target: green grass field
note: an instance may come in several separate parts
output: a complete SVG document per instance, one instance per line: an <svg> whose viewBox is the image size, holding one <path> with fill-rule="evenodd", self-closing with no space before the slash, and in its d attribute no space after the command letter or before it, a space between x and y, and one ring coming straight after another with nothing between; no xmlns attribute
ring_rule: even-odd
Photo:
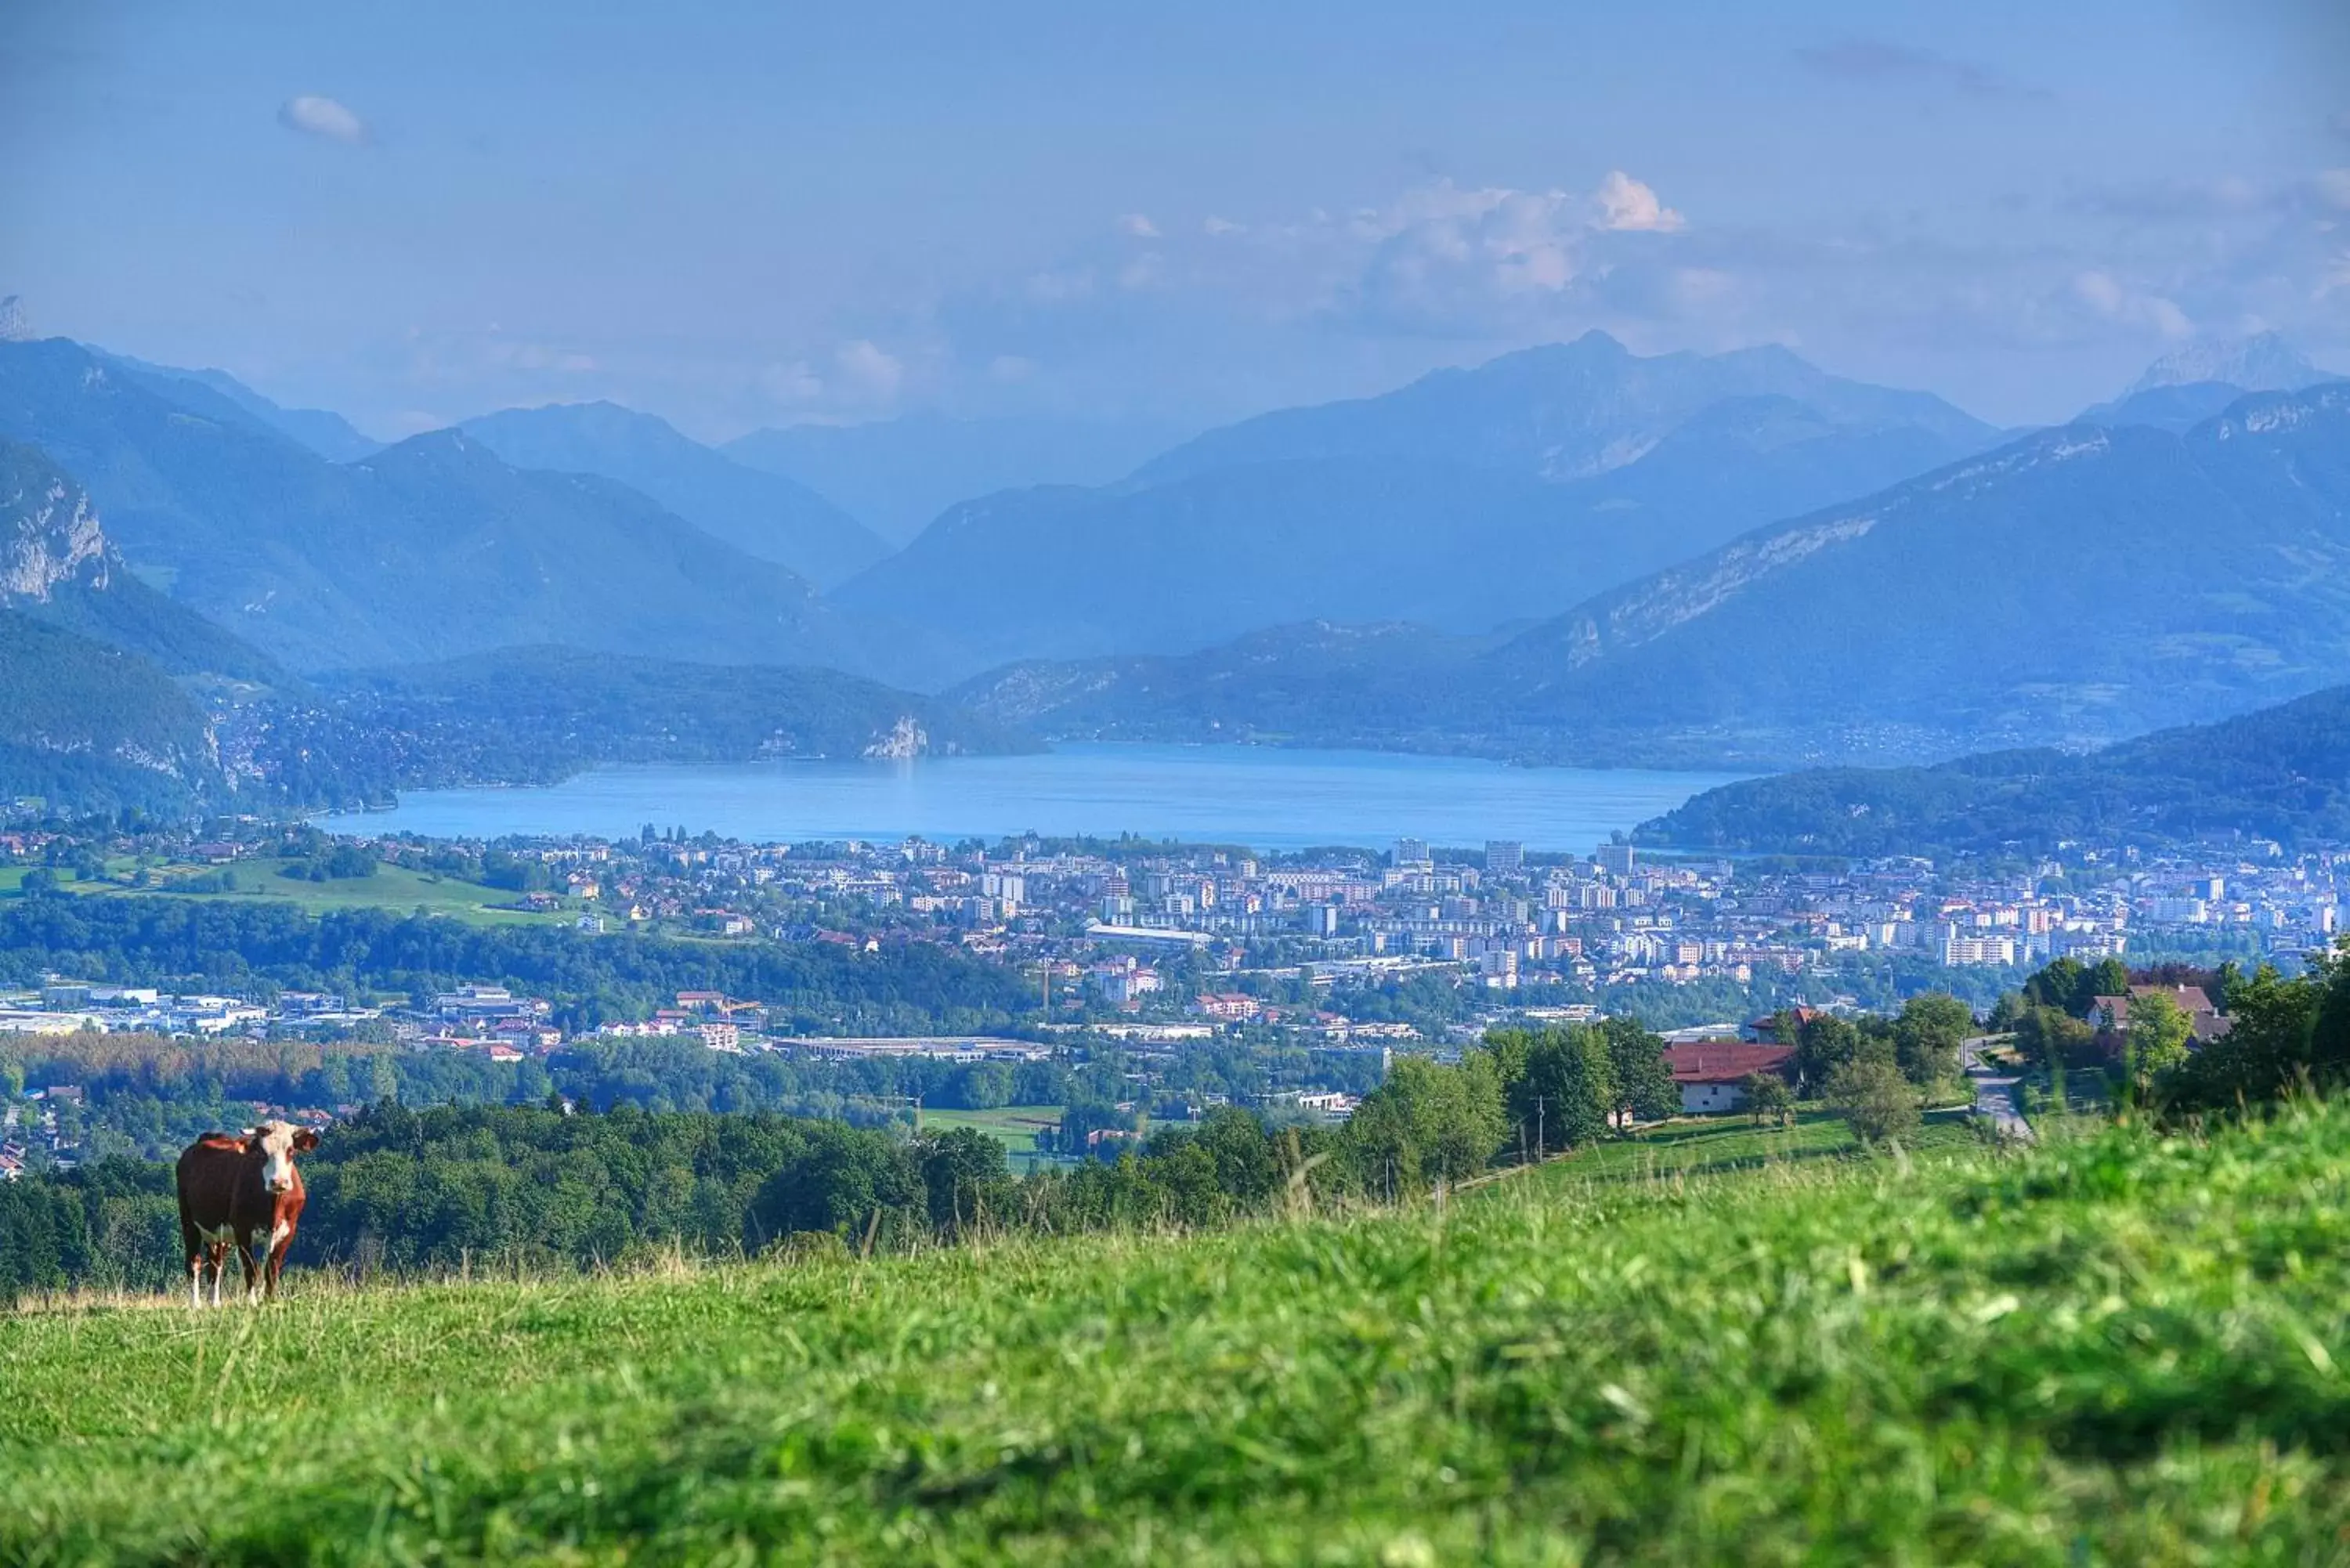
<svg viewBox="0 0 2350 1568"><path fill-rule="evenodd" d="M279 901L314 915L338 909L380 908L401 915L420 909L475 923L567 921L576 918L575 912L543 914L492 907L518 901L515 893L382 864L371 877L319 882L285 877L277 874L287 862L271 858L238 862L234 867L239 885L234 891L183 894L199 899ZM185 881L220 869L212 866L179 865L152 869L151 886L137 888L120 882L59 882L59 891L84 896L172 894ZM0 869L0 895L17 896L25 867ZM135 867L128 859L109 863L109 875L128 878Z"/></svg>
<svg viewBox="0 0 2350 1568"><path fill-rule="evenodd" d="M1055 1157L1037 1152L1033 1137L1041 1128L1057 1126L1064 1107L1057 1106L1016 1106L981 1111L925 1107L921 1116L925 1130L946 1131L960 1127L973 1127L1003 1142L1014 1171L1023 1174L1037 1166L1057 1163Z"/></svg>
<svg viewBox="0 0 2350 1568"><path fill-rule="evenodd" d="M1802 1158L1721 1174L1581 1179L1566 1161L1439 1209L1258 1223L1220 1234L1060 1239L889 1260L688 1267L623 1279L338 1290L306 1276L276 1308L197 1314L171 1304L34 1311L0 1321L0 1559L13 1563L2340 1563L2350 1528L2350 1109L2199 1141L2121 1131L2019 1153L1928 1147L1895 1159Z"/></svg>
<svg viewBox="0 0 2350 1568"><path fill-rule="evenodd" d="M1721 1172L1771 1164L1849 1156L1857 1150L1857 1141L1844 1117L1821 1108L1801 1109L1794 1127L1756 1126L1745 1116L1687 1118L1644 1128L1630 1138L1603 1141L1544 1167L1546 1180L1615 1179ZM1965 1111L1930 1113L1909 1146L1915 1151L1961 1149L1978 1141Z"/></svg>

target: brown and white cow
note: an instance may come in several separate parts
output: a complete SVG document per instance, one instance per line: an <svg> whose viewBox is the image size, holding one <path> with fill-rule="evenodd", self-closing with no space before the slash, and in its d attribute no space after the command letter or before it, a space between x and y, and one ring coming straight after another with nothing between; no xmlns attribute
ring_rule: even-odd
<svg viewBox="0 0 2350 1568"><path fill-rule="evenodd" d="M177 1187L183 1246L191 1280L191 1305L202 1306L202 1275L208 1257L213 1268L212 1305L220 1305L221 1279L231 1243L237 1248L249 1302L259 1293L272 1297L305 1201L305 1189L294 1156L317 1147L317 1134L282 1120L271 1120L237 1137L218 1133L203 1134L183 1152L177 1164Z"/></svg>

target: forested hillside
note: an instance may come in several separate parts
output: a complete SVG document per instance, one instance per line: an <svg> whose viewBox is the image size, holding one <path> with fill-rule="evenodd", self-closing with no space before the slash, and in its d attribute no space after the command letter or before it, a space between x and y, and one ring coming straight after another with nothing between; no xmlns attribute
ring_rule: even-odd
<svg viewBox="0 0 2350 1568"><path fill-rule="evenodd" d="M1638 830L1639 841L1682 847L1867 856L2044 854L2067 842L2099 846L2266 837L2287 846L2350 840L2350 687L2339 687L2237 718L2164 731L2085 754L2042 749L1979 754L1929 768L1809 770L1717 787Z"/></svg>
<svg viewBox="0 0 2350 1568"><path fill-rule="evenodd" d="M311 698L290 697L269 707L251 739L254 763L291 801L342 805L388 804L396 790L492 784L549 784L598 763L680 763L991 753L1035 749L1027 734L947 702L819 667L707 666L540 646L504 649L453 661L322 676Z"/></svg>
<svg viewBox="0 0 2350 1568"><path fill-rule="evenodd" d="M0 607L0 797L36 796L86 809L117 810L129 805L170 815L186 811L200 798L219 798L224 785L203 709L158 667L142 659L40 621L20 610Z"/></svg>

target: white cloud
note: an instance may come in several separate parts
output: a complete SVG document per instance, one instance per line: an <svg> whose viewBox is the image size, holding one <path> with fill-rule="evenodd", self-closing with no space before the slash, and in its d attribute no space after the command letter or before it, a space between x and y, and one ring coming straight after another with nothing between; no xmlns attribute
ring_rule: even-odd
<svg viewBox="0 0 2350 1568"><path fill-rule="evenodd" d="M1213 238L1244 232L1244 225L1216 215L1211 214L1202 221L1202 232Z"/></svg>
<svg viewBox="0 0 2350 1568"><path fill-rule="evenodd" d="M1131 237L1151 239L1160 238L1160 231L1148 215L1138 213L1122 214L1117 221L1117 227L1120 233Z"/></svg>
<svg viewBox="0 0 2350 1568"><path fill-rule="evenodd" d="M1359 211L1344 221L1345 235L1375 247L1361 269L1360 299L1420 318L1430 326L1449 322L1465 326L1483 318L1485 327L1503 327L1505 319L1525 328L1528 310L1547 320L1555 304L1618 263L1610 236L1625 233L1669 234L1686 227L1682 215L1664 206L1651 188L1620 171L1614 171L1587 197L1560 190L1529 191L1505 187L1463 188L1445 180L1409 191L1385 208Z"/></svg>
<svg viewBox="0 0 2350 1568"><path fill-rule="evenodd" d="M888 402L895 397L904 379L903 363L866 338L845 343L835 354L835 362L847 389L872 402Z"/></svg>
<svg viewBox="0 0 2350 1568"><path fill-rule="evenodd" d="M276 111L280 125L303 134L348 145L361 145L370 140L370 129L353 110L334 99L314 95L300 95L287 99Z"/></svg>
<svg viewBox="0 0 2350 1568"><path fill-rule="evenodd" d="M1611 232L1675 233L1686 226L1682 214L1663 205L1653 188L1620 171L1612 171L1603 181L1596 196L1603 215L1600 226Z"/></svg>
<svg viewBox="0 0 2350 1568"><path fill-rule="evenodd" d="M2181 338L2193 335L2193 324L2175 302L2164 296L2130 287L2103 270L2088 270L2076 275L2071 286L2074 298L2099 317L2126 325L2153 327L2166 337Z"/></svg>
<svg viewBox="0 0 2350 1568"><path fill-rule="evenodd" d="M2330 207L2342 212L2350 212L2350 167L2323 171L2314 177L2314 185L2320 199Z"/></svg>

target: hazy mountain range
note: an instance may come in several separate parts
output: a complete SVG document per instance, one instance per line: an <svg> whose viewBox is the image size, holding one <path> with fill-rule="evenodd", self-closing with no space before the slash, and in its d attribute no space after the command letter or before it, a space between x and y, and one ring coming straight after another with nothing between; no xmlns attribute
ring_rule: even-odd
<svg viewBox="0 0 2350 1568"><path fill-rule="evenodd" d="M128 569L88 493L36 448L0 439L0 804L35 795L79 812L136 806L155 812L380 803L398 788L432 784L548 780L599 760L708 761L783 756L903 755L1017 749L1034 742L950 704L825 668L679 662L558 648L502 648L453 660L299 680L224 629L158 592ZM381 453L367 471L400 484L431 483L437 463L481 462L456 432L443 432L396 464ZM525 491L562 475L515 475Z"/></svg>
<svg viewBox="0 0 2350 1568"><path fill-rule="evenodd" d="M727 443L722 450L735 462L795 480L848 511L895 546L904 545L955 503L1002 491L1044 485L1098 486L1118 480L1189 432L1167 423L1145 420L1096 421L1032 417L956 419L935 413L915 413L890 420L851 425L809 425L758 430Z"/></svg>
<svg viewBox="0 0 2350 1568"><path fill-rule="evenodd" d="M1471 749L1548 760L1799 763L1807 758L1935 756L2004 740L2102 740L2293 696L2350 673L2350 382L2251 395L2188 432L2083 425L2037 432L1856 501L1765 527L1621 587L1492 646L1402 627L1355 637L1324 626L1259 635L1185 658L1021 664L967 683L957 695L999 720L1064 732L1174 738L1442 736Z"/></svg>
<svg viewBox="0 0 2350 1568"><path fill-rule="evenodd" d="M2085 410L2077 421L2112 425L2145 424L2180 432L2215 415L2249 391L2295 391L2334 379L2289 347L2273 332L2243 338L2202 341L2187 345L2156 360L2120 397Z"/></svg>
<svg viewBox="0 0 2350 1568"><path fill-rule="evenodd" d="M2350 677L2350 391L2272 338L2188 348L2069 428L2004 435L1931 396L1834 378L1782 348L1642 357L1598 333L1419 380L1386 396L1274 413L1197 436L1103 480L1135 447L1134 431L908 420L855 430L763 431L718 452L648 414L601 403L509 410L382 447L328 413L283 408L217 371L179 371L57 340L0 343L0 427L22 494L88 492L80 519L18 504L12 536L11 617L138 659L159 678L300 692L320 673L567 648L595 658L565 665L543 651L504 670L574 693L600 668L629 687L639 732L660 692L816 711L683 672L696 666L825 668L893 683L837 709L831 745L874 712L944 685L995 745L1017 732L1326 741L1564 760L1745 763L1941 756L2002 742L2098 741L2276 701ZM901 509L957 482L1082 472L1098 483L1020 485L956 501L897 552L838 499L857 493Z"/></svg>
<svg viewBox="0 0 2350 1568"><path fill-rule="evenodd" d="M1765 520L1867 491L1991 443L1998 433L1932 396L1874 388L1828 376L1782 348L1642 358L1597 332L1572 343L1512 354L1476 369L1437 373L1385 397L1271 414L1199 437L1101 489L1042 488L982 497L949 511L905 549L835 592L844 607L931 619L960 616L974 659L1190 651L1267 625L1306 618L1415 621L1465 633L1554 613L1594 592L1701 550Z"/></svg>
<svg viewBox="0 0 2350 1568"><path fill-rule="evenodd" d="M622 484L598 477L516 469L461 431L421 434L348 463L334 463L201 384L126 373L70 341L0 344L0 433L36 444L88 488L130 565L172 597L294 668L310 670L435 658L517 643L551 641L730 662L863 663L860 643L801 576L715 538Z"/></svg>
<svg viewBox="0 0 2350 1568"><path fill-rule="evenodd" d="M221 369L188 369L159 365L120 355L100 355L108 365L147 384L167 399L187 398L186 383L219 396L262 425L285 434L331 462L347 462L373 453L386 444L359 431L342 416L326 410L284 408Z"/></svg>
<svg viewBox="0 0 2350 1568"><path fill-rule="evenodd" d="M606 402L511 410L466 421L462 428L517 468L597 474L633 487L678 516L752 556L787 567L821 589L883 559L891 547L870 529L811 490L785 477L743 464L683 436L660 419Z"/></svg>

